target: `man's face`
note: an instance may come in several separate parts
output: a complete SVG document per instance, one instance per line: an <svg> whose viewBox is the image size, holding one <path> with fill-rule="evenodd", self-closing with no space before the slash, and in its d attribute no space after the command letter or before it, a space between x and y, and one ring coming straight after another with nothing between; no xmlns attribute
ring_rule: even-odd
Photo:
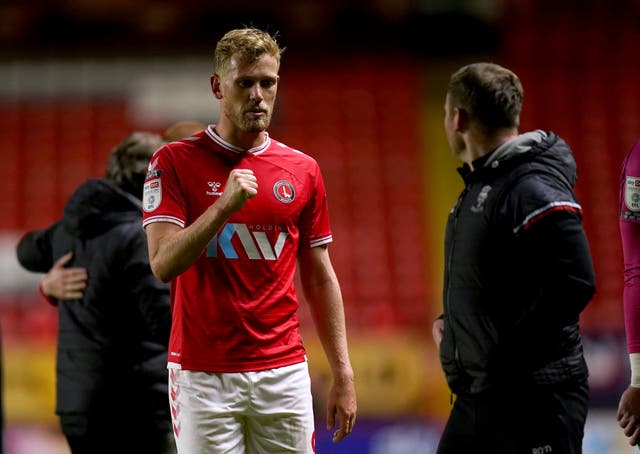
<svg viewBox="0 0 640 454"><path fill-rule="evenodd" d="M266 130L270 123L277 92L277 85L279 80L277 60L273 56L265 55L254 61L245 61L234 56L231 59L227 72L219 75L220 89L221 96L220 100L222 112L234 127L243 132L260 132Z"/></svg>

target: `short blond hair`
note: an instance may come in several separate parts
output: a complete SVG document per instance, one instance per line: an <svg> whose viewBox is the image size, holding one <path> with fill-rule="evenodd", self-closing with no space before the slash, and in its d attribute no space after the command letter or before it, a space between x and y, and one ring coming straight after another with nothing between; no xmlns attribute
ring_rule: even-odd
<svg viewBox="0 0 640 454"><path fill-rule="evenodd" d="M229 31L218 42L215 50L214 63L214 71L218 74L223 74L228 70L231 59L234 55L239 55L242 60L251 62L258 59L264 55L269 55L275 58L279 68L281 56L285 49L280 47L277 42L275 37L266 32L256 28L243 28Z"/></svg>

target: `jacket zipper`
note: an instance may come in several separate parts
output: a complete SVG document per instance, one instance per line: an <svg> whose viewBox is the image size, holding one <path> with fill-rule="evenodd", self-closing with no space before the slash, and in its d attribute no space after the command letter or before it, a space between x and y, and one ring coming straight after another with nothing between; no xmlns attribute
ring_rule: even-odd
<svg viewBox="0 0 640 454"><path fill-rule="evenodd" d="M447 276L446 289L445 313L450 320L452 320L450 312L450 303L449 299L450 291L449 286L450 280L449 275L451 271L451 264L455 247L455 242L452 238L449 248L448 260L446 265L447 269L445 275ZM459 197L453 209L453 226L451 230L452 235L457 229L457 224L460 207L464 198L465 198L468 191L467 187L465 187ZM454 359L460 370L464 372L460 358L454 332L452 329L451 334L454 350Z"/></svg>

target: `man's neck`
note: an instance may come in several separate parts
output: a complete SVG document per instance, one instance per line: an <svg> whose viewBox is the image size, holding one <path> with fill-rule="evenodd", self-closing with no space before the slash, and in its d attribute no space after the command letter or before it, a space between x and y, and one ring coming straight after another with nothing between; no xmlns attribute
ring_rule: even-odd
<svg viewBox="0 0 640 454"><path fill-rule="evenodd" d="M503 144L515 139L518 135L518 130L510 128L508 129L500 130L495 133L490 135L474 134L467 142L467 147L464 160L471 168L473 170L472 162L493 151Z"/></svg>
<svg viewBox="0 0 640 454"><path fill-rule="evenodd" d="M236 128L227 127L223 124L218 123L213 128L214 132L227 142L242 149L247 150L254 148L264 143L267 138L267 134L263 131L251 132L241 131Z"/></svg>

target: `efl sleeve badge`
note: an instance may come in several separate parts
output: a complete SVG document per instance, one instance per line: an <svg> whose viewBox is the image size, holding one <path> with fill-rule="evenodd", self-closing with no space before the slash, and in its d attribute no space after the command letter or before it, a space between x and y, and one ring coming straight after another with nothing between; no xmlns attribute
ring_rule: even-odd
<svg viewBox="0 0 640 454"><path fill-rule="evenodd" d="M146 181L144 185L143 194L143 210L146 212L151 212L158 208L162 199L162 195L161 178L154 178Z"/></svg>
<svg viewBox="0 0 640 454"><path fill-rule="evenodd" d="M640 178L637 177L627 176L626 181L624 195L625 204L630 211L636 212L640 212Z"/></svg>

